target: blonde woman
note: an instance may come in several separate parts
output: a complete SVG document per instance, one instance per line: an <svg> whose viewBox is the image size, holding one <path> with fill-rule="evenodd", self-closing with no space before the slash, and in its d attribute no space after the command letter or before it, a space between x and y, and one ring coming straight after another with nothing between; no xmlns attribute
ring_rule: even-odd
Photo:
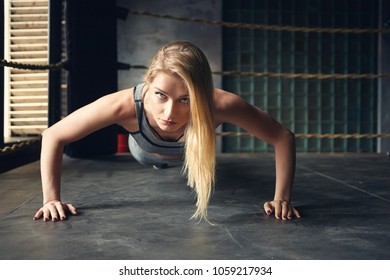
<svg viewBox="0 0 390 280"><path fill-rule="evenodd" d="M269 215L273 214L276 218L285 220L300 216L299 212L292 206L290 200L295 170L295 138L293 134L261 110L249 104L237 95L220 89L214 89L210 67L206 57L201 50L190 42L178 41L162 47L154 57L144 77L144 83L131 88L107 95L71 114L43 132L41 162L41 171L43 195L43 206L38 210L33 219L37 220L41 218L45 221L65 220L69 213L77 216L77 210L72 204L62 203L60 193L60 184L63 148L65 144L75 141L99 129L114 124L120 125L129 132L129 147L132 154L140 163L158 168L163 168L170 165L183 164L183 172L187 177L189 186L195 190L197 195L196 211L192 218L207 219L207 208L215 179L216 153L216 139L215 128L226 122L236 125L251 133L256 137L273 145L275 149L276 169L276 182L274 199L264 204L264 211Z"/></svg>

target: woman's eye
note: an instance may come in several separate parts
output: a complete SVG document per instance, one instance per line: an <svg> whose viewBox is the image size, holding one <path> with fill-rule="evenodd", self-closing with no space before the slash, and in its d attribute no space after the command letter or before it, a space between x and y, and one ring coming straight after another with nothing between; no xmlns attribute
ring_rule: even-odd
<svg viewBox="0 0 390 280"><path fill-rule="evenodd" d="M181 101L182 103L187 104L191 101L190 100L189 98L182 98Z"/></svg>
<svg viewBox="0 0 390 280"><path fill-rule="evenodd" d="M155 93L158 98L160 99L164 99L165 97L165 95L164 94L160 92L157 92Z"/></svg>

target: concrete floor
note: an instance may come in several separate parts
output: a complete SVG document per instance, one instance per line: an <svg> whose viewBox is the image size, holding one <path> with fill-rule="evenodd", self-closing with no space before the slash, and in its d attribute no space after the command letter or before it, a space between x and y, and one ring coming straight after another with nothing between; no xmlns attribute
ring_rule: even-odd
<svg viewBox="0 0 390 280"><path fill-rule="evenodd" d="M302 154L298 155L293 201L304 217L290 221L280 221L263 214L262 205L264 201L272 199L274 182L273 156L261 154L225 154L218 157L217 185L209 207L209 218L216 226L189 220L195 209L194 194L190 191L180 173L180 168L157 170L140 165L128 155L107 156L94 159L80 159L64 158L62 199L77 206L80 214L64 222L54 222L33 221L32 217L42 202L38 161L0 175L0 259L164 259L302 259L328 260L333 259L390 259L390 159L387 155L362 154L342 155Z"/></svg>

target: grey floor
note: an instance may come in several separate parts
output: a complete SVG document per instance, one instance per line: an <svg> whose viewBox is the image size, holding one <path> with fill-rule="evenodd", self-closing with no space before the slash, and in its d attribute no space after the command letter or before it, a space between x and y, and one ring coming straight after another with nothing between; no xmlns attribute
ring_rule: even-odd
<svg viewBox="0 0 390 280"><path fill-rule="evenodd" d="M274 182L274 164L272 155L256 154L226 154L218 156L217 184L209 208L209 216L214 226L189 219L195 209L194 195L185 184L179 168L156 170L140 165L127 155L120 155L88 159L78 159L64 158L63 179L63 200L71 202L78 207L80 214L64 222L54 222L33 221L32 217L42 202L40 187L39 162L32 163L0 175L0 259L223 259L320 259L390 259L390 158L385 155L366 154L338 155L303 154L298 156L293 201L304 217L290 221L281 221L264 215L261 203L272 198Z"/></svg>

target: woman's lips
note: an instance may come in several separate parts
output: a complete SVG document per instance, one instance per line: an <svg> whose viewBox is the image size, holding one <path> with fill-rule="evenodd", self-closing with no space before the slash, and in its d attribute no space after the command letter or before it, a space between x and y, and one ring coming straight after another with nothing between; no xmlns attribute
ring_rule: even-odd
<svg viewBox="0 0 390 280"><path fill-rule="evenodd" d="M167 126L170 126L175 124L175 122L171 120L167 120L161 119L160 120L162 123L163 124Z"/></svg>

